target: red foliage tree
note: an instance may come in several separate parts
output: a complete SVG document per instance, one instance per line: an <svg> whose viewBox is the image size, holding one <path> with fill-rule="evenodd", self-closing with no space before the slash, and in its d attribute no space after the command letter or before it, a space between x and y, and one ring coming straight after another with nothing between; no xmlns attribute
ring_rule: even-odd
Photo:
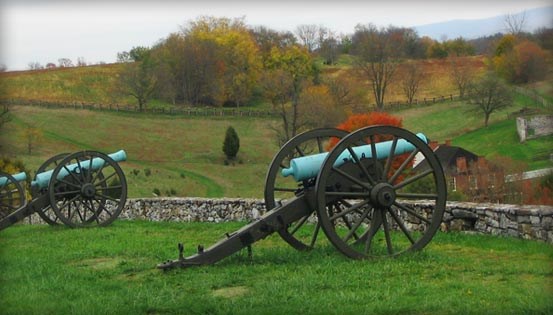
<svg viewBox="0 0 553 315"><path fill-rule="evenodd" d="M402 119L383 112L372 112L367 114L355 114L350 116L343 122L336 127L336 128L344 130L350 132L369 126L378 125L387 125L391 126L402 127ZM332 138L329 144L330 149L335 146L340 139L334 138ZM377 136L376 141L379 142L388 139L379 139Z"/></svg>
<svg viewBox="0 0 553 315"><path fill-rule="evenodd" d="M402 119L383 112L373 112L366 114L359 114L351 115L348 119L337 126L337 128L350 132L369 126L382 125L402 127ZM392 163L392 168L391 166L389 177L393 174L394 170L398 168L407 158L409 154L406 154L401 156L397 156ZM379 142L391 140L390 138L385 135L377 135L374 139L375 142ZM329 149L334 147L339 141L336 137L329 140ZM404 180L404 175L397 177L396 183Z"/></svg>

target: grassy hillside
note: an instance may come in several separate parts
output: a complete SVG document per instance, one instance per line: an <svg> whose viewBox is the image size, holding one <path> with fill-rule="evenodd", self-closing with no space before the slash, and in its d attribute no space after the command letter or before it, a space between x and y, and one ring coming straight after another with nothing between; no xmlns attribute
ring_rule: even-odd
<svg viewBox="0 0 553 315"><path fill-rule="evenodd" d="M35 100L70 102L80 102L110 104L116 103L125 104L133 100L118 94L114 88L118 80L118 75L122 68L123 64L107 64L82 67L61 68L30 71L7 72L0 75L0 85L2 88L1 98L6 99Z"/></svg>
<svg viewBox="0 0 553 315"><path fill-rule="evenodd" d="M37 169L47 158L61 152L71 152L87 149L109 152L124 149L128 152L129 161L121 164L126 172L131 196L151 196L156 188L164 195L174 194L180 196L247 197L262 197L265 173L274 155L278 151L272 126L277 120L256 118L177 117L173 116L64 109L48 109L26 106L16 106L12 108L13 120L4 126L0 135L0 154L19 157L32 170ZM480 128L483 124L481 118L467 113L465 104L460 102L447 102L393 113L403 118L405 127L415 132L422 132L432 139L442 142L446 139L453 139L453 144L459 145L480 155L491 157L498 155L508 156L526 163L533 169L552 166L547 156L553 146L553 136L520 144L516 134L514 118L506 119L509 114L528 104L518 102L516 106L493 115L489 128ZM226 127L233 125L242 141L237 163L225 166L222 148ZM27 155L27 144L24 134L28 126L34 126L42 132L42 140L34 145L32 155Z"/></svg>
<svg viewBox="0 0 553 315"><path fill-rule="evenodd" d="M263 119L209 119L84 111L80 110L50 110L24 106L13 108L13 120L3 127L0 139L2 153L21 158L30 169L36 169L49 157L61 152L70 152L89 149L111 152L121 149L126 149L130 160L122 165L129 180L130 196L152 196L152 191L157 188L164 194L174 188L178 196L259 197L264 193L261 188L266 169L277 149L272 132L268 125L272 121ZM226 129L230 124L236 129L241 141L238 163L225 166L222 146ZM40 129L43 135L41 142L34 145L33 155L28 156L24 133L27 126L34 126ZM149 169L152 175L146 176L145 169ZM137 176L130 173L134 170L140 171Z"/></svg>
<svg viewBox="0 0 553 315"><path fill-rule="evenodd" d="M124 64L108 64L80 67L62 68L43 70L0 73L0 86L3 90L0 94L0 99L37 100L67 102L81 102L103 104L124 104L135 105L135 99L117 92L118 75L122 70ZM418 99L455 95L457 91L450 75L450 66L449 61L443 59L414 61L420 68L424 76L417 94ZM374 104L374 99L364 76L360 76L358 72L352 66L353 61L351 55L342 55L335 66L323 65L321 60L316 60L324 76L346 76L354 79L361 85L366 86L367 103ZM398 80L389 85L386 102L404 102L405 98ZM485 67L483 56L465 57L464 63L477 73L482 72ZM170 106L166 102L152 99L149 106ZM401 64L397 70L396 78L402 78L404 69Z"/></svg>
<svg viewBox="0 0 553 315"><path fill-rule="evenodd" d="M152 196L154 191L160 191L162 195L232 197L262 197L265 171L278 149L271 125L279 121L266 118L245 118L185 117L62 109L51 110L25 106L14 106L12 110L13 118L0 132L0 154L19 158L32 170L36 169L47 159L57 153L91 149L107 152L126 149L130 160L122 164L127 174L131 197ZM460 101L440 103L395 111L391 113L403 118L404 127L415 132L422 132L432 139L442 142L450 138L454 143L487 158L500 155L522 161L534 169L551 166L548 156L553 146L553 137L530 141L523 144L518 143L514 119L509 115L525 107L538 107L541 111L551 113L552 108L543 108L527 97L518 95L514 106L492 114L489 128L483 128L483 116L470 112L467 104ZM114 64L88 67L0 73L1 98L25 99L70 102L83 100L105 104L133 102L113 93L121 65ZM418 97L454 94L454 88L448 73L448 63L444 60L424 60L419 62L425 73L425 79ZM237 130L241 143L238 161L233 165L225 165L222 145L226 128L231 125ZM323 73L328 76L355 75L351 65L352 59L342 55L337 66L323 66ZM41 141L33 145L33 153L28 156L25 132L31 125L42 133ZM466 62L477 70L483 68L483 57L468 57ZM403 100L396 88L391 87L389 100ZM533 88L546 94L551 91L547 84L538 84ZM401 66L397 72L401 77Z"/></svg>

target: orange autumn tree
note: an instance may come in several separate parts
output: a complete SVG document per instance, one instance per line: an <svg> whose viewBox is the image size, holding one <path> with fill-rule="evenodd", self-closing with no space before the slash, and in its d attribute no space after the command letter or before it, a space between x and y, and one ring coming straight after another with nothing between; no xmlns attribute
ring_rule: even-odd
<svg viewBox="0 0 553 315"><path fill-rule="evenodd" d="M387 125L391 126L402 127L402 119L383 112L372 112L365 114L355 114L350 116L343 122L339 124L336 128L344 130L350 132L366 127L376 125ZM329 149L333 147L338 143L339 139L338 138L334 138L330 140ZM376 140L378 142L385 140L377 137Z"/></svg>
<svg viewBox="0 0 553 315"><path fill-rule="evenodd" d="M371 112L367 114L356 114L352 115L346 120L337 126L336 128L350 132L350 133L365 127L377 125L385 125L389 126L402 127L402 119L383 112ZM409 154L403 154L405 155L398 156L394 159L388 177L392 175L394 170L398 168L407 158ZM329 151L341 140L337 138L330 139L328 147ZM376 135L374 142L379 142L392 140L389 137ZM404 175L397 177L396 182L400 182L404 179Z"/></svg>

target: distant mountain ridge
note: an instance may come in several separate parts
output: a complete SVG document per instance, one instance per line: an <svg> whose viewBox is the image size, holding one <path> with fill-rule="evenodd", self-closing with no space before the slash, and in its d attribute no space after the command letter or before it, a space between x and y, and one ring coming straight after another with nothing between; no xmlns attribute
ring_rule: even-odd
<svg viewBox="0 0 553 315"><path fill-rule="evenodd" d="M462 37L468 39L473 39L478 37L492 35L499 32L506 33L504 21L506 15L504 15L483 19L465 20L455 20L417 26L414 27L420 36L428 36L439 41L444 38L451 39ZM553 27L553 6L549 6L525 11L525 26L524 31L531 32L541 27ZM523 12L516 14L517 17L522 16Z"/></svg>

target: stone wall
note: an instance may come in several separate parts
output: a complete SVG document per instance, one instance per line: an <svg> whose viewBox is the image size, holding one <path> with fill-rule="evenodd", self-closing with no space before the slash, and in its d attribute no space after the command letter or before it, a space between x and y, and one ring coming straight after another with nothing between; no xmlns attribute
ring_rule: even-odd
<svg viewBox="0 0 553 315"><path fill-rule="evenodd" d="M528 117L530 118L522 117L517 117L517 131L519 135L520 141L523 142L526 140L537 138L548 135L553 134L553 115L538 115L540 116Z"/></svg>
<svg viewBox="0 0 553 315"><path fill-rule="evenodd" d="M539 206L471 203L448 202L442 226L442 231L474 231L480 233L546 241L553 244L553 206ZM201 221L210 222L247 221L259 218L265 211L263 200L253 199L233 199L229 198L217 199L195 198L141 198L139 199L129 199L119 218L133 220L166 221L195 222ZM412 205L415 207L424 209L432 206L432 203L419 202ZM39 222L38 216L34 215L25 222ZM410 226L421 222L408 222Z"/></svg>

